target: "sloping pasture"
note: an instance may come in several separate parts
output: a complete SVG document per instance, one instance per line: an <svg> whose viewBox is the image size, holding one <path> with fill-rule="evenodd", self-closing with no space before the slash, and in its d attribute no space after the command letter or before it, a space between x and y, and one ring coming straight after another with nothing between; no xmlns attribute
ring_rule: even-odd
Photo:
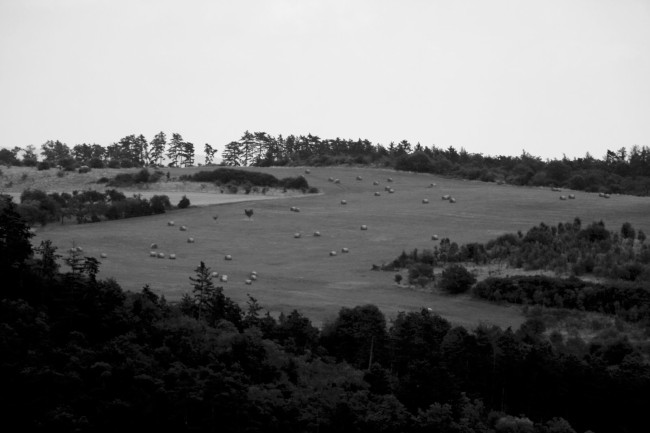
<svg viewBox="0 0 650 433"><path fill-rule="evenodd" d="M560 193L547 189L525 188L377 169L310 167L309 184L320 189L323 194L258 201L242 202L196 207L156 216L84 225L50 225L39 232L34 243L50 238L63 252L74 243L84 248L84 254L98 257L102 252L109 256L102 261L100 278L113 277L126 289L137 291L147 284L170 300L176 300L191 289L189 278L202 259L214 271L228 275L229 281L223 284L225 293L236 301L244 302L248 293L257 298L264 307L276 314L297 309L319 324L336 314L341 307L372 303L378 305L390 318L400 311L428 307L458 324L471 325L483 322L516 327L523 321L518 308L493 305L464 296L453 297L397 286L392 273L371 271L371 265L391 261L403 250L432 248L436 241L430 240L433 233L459 243L488 240L505 232L523 231L540 222L555 224L580 217L584 223L603 219L610 229L617 229L626 221L650 234L650 199L617 195L605 200L594 194L576 192L576 200L559 200ZM293 167L257 169L281 177L301 175L305 169ZM156 242L165 259L149 258L150 244ZM252 285L244 284L252 271L259 273ZM458 201L452 204L440 198L448 193ZM244 208L254 208L254 216L249 219L244 214ZM394 188L394 194L384 191L385 185ZM329 177L340 179L340 184L328 181ZM167 258L170 253L176 254L176 261ZM232 261L223 260L226 254L232 255ZM169 220L175 220L175 227L167 226ZM187 243L187 237L193 237L196 243ZM179 231L181 225L188 226L188 231ZM289 211L292 206L298 207L300 212ZM321 237L312 236L318 230Z"/></svg>

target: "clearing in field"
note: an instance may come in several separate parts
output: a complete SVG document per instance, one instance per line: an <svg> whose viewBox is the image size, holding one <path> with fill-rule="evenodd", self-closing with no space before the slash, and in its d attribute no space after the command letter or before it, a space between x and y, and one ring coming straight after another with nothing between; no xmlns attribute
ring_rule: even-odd
<svg viewBox="0 0 650 433"><path fill-rule="evenodd" d="M626 221L650 233L650 201L645 197L613 196L607 201L595 194L576 192L574 200L560 200L558 194L548 189L527 188L443 178L431 175L363 168L319 167L305 175L310 185L318 188L322 193L262 200L266 196L232 195L231 202L210 201L229 196L195 191L187 194L195 206L161 215L82 225L50 225L39 231L34 242L50 238L63 252L74 243L84 248L84 254L99 258L102 253L100 278L114 277L126 290L138 291L146 284L169 300L177 300L191 289L189 278L202 259L214 271L228 278L223 285L226 295L242 303L251 295L274 314L298 309L319 324L336 314L341 307L373 303L390 318L400 311L430 308L456 324L473 326L481 322L517 327L524 319L518 307L494 305L465 296L454 297L395 285L393 273L371 271L372 265L390 261L404 250L432 248L440 239L449 238L456 243L483 242L506 232L524 231L541 222L556 224L580 217L584 223L602 220L613 230ZM304 175L304 169L296 167L253 169L280 177ZM165 254L165 259L152 257L150 246L157 243L157 252ZM251 208L255 211L249 219L243 211ZM248 283L252 270L257 273L256 279Z"/></svg>

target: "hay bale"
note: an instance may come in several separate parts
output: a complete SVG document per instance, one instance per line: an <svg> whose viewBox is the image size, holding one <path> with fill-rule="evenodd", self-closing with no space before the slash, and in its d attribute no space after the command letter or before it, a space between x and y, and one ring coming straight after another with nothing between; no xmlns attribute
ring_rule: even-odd
<svg viewBox="0 0 650 433"><path fill-rule="evenodd" d="M314 237L320 237L321 235L322 234L318 231L315 231L313 234Z"/></svg>
<svg viewBox="0 0 650 433"><path fill-rule="evenodd" d="M380 185L379 184L379 182L377 181L373 181L373 185L376 186Z"/></svg>
<svg viewBox="0 0 650 433"><path fill-rule="evenodd" d="M349 249L347 247L343 247L341 251L343 252L341 253L349 253Z"/></svg>
<svg viewBox="0 0 650 433"><path fill-rule="evenodd" d="M334 182L336 184L340 184L340 179L335 179Z"/></svg>
<svg viewBox="0 0 650 433"><path fill-rule="evenodd" d="M293 205L290 209L290 211L295 212L296 207L294 206Z"/></svg>
<svg viewBox="0 0 650 433"><path fill-rule="evenodd" d="M342 205L346 205L347 203L347 201L345 200L341 200L340 203Z"/></svg>
<svg viewBox="0 0 650 433"><path fill-rule="evenodd" d="M252 274L251 273L250 278L252 281L256 281L257 280L257 276L256 274Z"/></svg>
<svg viewBox="0 0 650 433"><path fill-rule="evenodd" d="M224 259L228 261L231 261L232 260L232 256L228 254L229 255L225 255Z"/></svg>
<svg viewBox="0 0 650 433"><path fill-rule="evenodd" d="M360 229L363 230L368 230L368 229L367 225L361 225Z"/></svg>
<svg viewBox="0 0 650 433"><path fill-rule="evenodd" d="M329 255L332 256L336 256L337 254L337 252L335 251L330 251Z"/></svg>
<svg viewBox="0 0 650 433"><path fill-rule="evenodd" d="M388 179L387 177L387 182L393 182L393 179L389 177Z"/></svg>
<svg viewBox="0 0 650 433"><path fill-rule="evenodd" d="M563 195L562 195L558 198L561 200L567 200L567 197Z"/></svg>
<svg viewBox="0 0 650 433"><path fill-rule="evenodd" d="M175 224L175 222L173 221L168 221L167 225L170 226L174 226Z"/></svg>
<svg viewBox="0 0 650 433"><path fill-rule="evenodd" d="M449 200L450 203L456 203L456 199L452 197L450 197Z"/></svg>
<svg viewBox="0 0 650 433"><path fill-rule="evenodd" d="M300 212L300 208L299 207L295 207L294 212L298 213Z"/></svg>
<svg viewBox="0 0 650 433"><path fill-rule="evenodd" d="M159 255L154 251L150 251L150 257L156 257Z"/></svg>
<svg viewBox="0 0 650 433"><path fill-rule="evenodd" d="M334 182L334 178L330 177L328 179L329 182Z"/></svg>
<svg viewBox="0 0 650 433"><path fill-rule="evenodd" d="M294 234L294 238L301 238L301 233L297 232L295 233Z"/></svg>
<svg viewBox="0 0 650 433"><path fill-rule="evenodd" d="M174 254L170 254L169 257L170 260L174 260L176 259L176 255Z"/></svg>
<svg viewBox="0 0 650 433"><path fill-rule="evenodd" d="M219 277L219 273L217 272L212 272L211 275L212 278L216 278Z"/></svg>
<svg viewBox="0 0 650 433"><path fill-rule="evenodd" d="M363 180L362 179L362 177L360 176L356 176L356 180L359 181Z"/></svg>
<svg viewBox="0 0 650 433"><path fill-rule="evenodd" d="M195 239L191 237L190 236L187 240L188 243L194 243L195 241Z"/></svg>
<svg viewBox="0 0 650 433"><path fill-rule="evenodd" d="M250 279L246 279L245 282L246 285L250 285L252 284L252 280Z"/></svg>
<svg viewBox="0 0 650 433"><path fill-rule="evenodd" d="M165 254L161 252L157 254L158 258L162 258L161 259L165 257Z"/></svg>
<svg viewBox="0 0 650 433"><path fill-rule="evenodd" d="M252 276L253 275L257 275L257 272L254 270L250 272Z"/></svg>
<svg viewBox="0 0 650 433"><path fill-rule="evenodd" d="M560 192L561 190L561 189L557 187L553 187L552 190L552 191L556 192Z"/></svg>
<svg viewBox="0 0 650 433"><path fill-rule="evenodd" d="M384 189L384 191L388 192L388 190L389 192L391 188L389 186L385 186Z"/></svg>
<svg viewBox="0 0 650 433"><path fill-rule="evenodd" d="M381 195L380 192L376 191L375 193L374 191L374 196L380 196Z"/></svg>
<svg viewBox="0 0 650 433"><path fill-rule="evenodd" d="M105 253L101 253L100 256L102 258L107 258L107 254Z"/></svg>
<svg viewBox="0 0 650 433"><path fill-rule="evenodd" d="M82 247L78 247L76 248L77 252L83 252L83 251Z"/></svg>
<svg viewBox="0 0 650 433"><path fill-rule="evenodd" d="M221 275L220 280L222 282L227 282L228 280L228 276L226 275Z"/></svg>
<svg viewBox="0 0 650 433"><path fill-rule="evenodd" d="M155 243L153 243L150 245L150 249L157 249L158 247L159 246Z"/></svg>
<svg viewBox="0 0 650 433"><path fill-rule="evenodd" d="M433 235L432 235L431 239L434 240L438 240L439 238L439 236L435 234Z"/></svg>
<svg viewBox="0 0 650 433"><path fill-rule="evenodd" d="M311 174L310 169L305 169L305 174L310 174L310 172Z"/></svg>
<svg viewBox="0 0 650 433"><path fill-rule="evenodd" d="M446 194L442 196L442 200L448 200L450 199L450 195L448 194Z"/></svg>
<svg viewBox="0 0 650 433"><path fill-rule="evenodd" d="M429 200L427 199L423 199L422 202L424 204L428 204L429 202Z"/></svg>
<svg viewBox="0 0 650 433"><path fill-rule="evenodd" d="M184 226L180 226L180 231L187 231L187 227L183 225Z"/></svg>
<svg viewBox="0 0 650 433"><path fill-rule="evenodd" d="M393 193L396 191L392 188L389 188L388 192L392 194Z"/></svg>
<svg viewBox="0 0 650 433"><path fill-rule="evenodd" d="M576 198L575 194L569 194L568 197L570 199L574 199Z"/></svg>
<svg viewBox="0 0 650 433"><path fill-rule="evenodd" d="M602 196L607 199L611 198L610 197L610 194L606 193Z"/></svg>

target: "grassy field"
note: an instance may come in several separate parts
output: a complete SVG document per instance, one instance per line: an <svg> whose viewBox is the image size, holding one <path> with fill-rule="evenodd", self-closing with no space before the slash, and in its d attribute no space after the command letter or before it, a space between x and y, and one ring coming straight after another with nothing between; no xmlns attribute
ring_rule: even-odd
<svg viewBox="0 0 650 433"><path fill-rule="evenodd" d="M249 293L274 314L298 309L318 324L335 316L341 307L372 303L378 305L390 319L399 311L430 308L457 324L472 326L481 322L516 327L524 320L519 308L489 304L466 296L453 297L397 286L391 273L370 271L371 265L393 260L402 250L433 248L432 234L457 242L486 241L505 232L524 231L541 222L555 224L580 217L584 223L603 219L610 229L618 230L624 221L650 234L650 199L630 196L613 196L607 200L595 194L576 192L576 200L559 201L559 193L548 190L442 178L434 176L377 169L314 167L306 176L310 184L320 189L323 194L298 196L252 202L236 202L177 210L164 215L84 225L50 225L39 231L35 240L50 239L63 250L74 244L83 247L86 255L108 254L102 261L100 277L114 277L125 289L138 291L146 284L173 301L191 289L189 278L201 259L215 271L228 275L229 281L224 284L225 294L242 303ZM281 177L301 175L305 169L293 167L257 169ZM150 245L157 242L160 252L176 254L177 260L149 258ZM244 283L254 269L260 277L251 286ZM171 169L171 177L199 169ZM443 194L450 194L458 200L453 204L440 199ZM244 214L244 209L253 207L255 215L249 220ZM329 177L341 179L339 185L328 181ZM384 191L385 185L394 188L394 194ZM187 232L178 231L180 224L189 227ZM167 226L167 220L175 220L175 227ZM225 254L232 255L233 261L224 261ZM290 212L292 206L300 207L300 212ZM335 257L328 256L331 250L338 251ZM350 249L348 254L340 252L343 247ZM362 224L368 225L368 230L359 230ZM191 235L196 243L186 243ZM237 199L255 199L244 195ZM318 229L320 237L312 236Z"/></svg>

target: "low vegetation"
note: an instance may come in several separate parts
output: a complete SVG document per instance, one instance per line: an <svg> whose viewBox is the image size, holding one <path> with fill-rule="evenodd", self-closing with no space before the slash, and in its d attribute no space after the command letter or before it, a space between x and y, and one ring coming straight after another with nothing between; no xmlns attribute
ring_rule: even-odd
<svg viewBox="0 0 650 433"><path fill-rule="evenodd" d="M279 179L270 174L229 168L218 168L211 171L203 171L190 175L185 175L181 176L181 180L208 183L213 183L219 186L234 187L235 191L239 188L243 188L246 193L250 192L252 188L278 188L298 190L312 193L319 192L314 188L310 188L305 176L290 177Z"/></svg>
<svg viewBox="0 0 650 433"><path fill-rule="evenodd" d="M647 423L645 409L650 403L650 366L635 348L622 340L601 340L597 344L545 337L542 323L532 319L516 331L484 326L471 330L455 326L427 310L401 313L389 324L381 311L372 304L343 309L319 331L298 310L274 318L251 296L244 307L230 300L223 289L212 282L213 272L201 262L188 282L186 295L178 305L169 303L147 286L137 293L124 292L116 281L97 279L100 262L76 247L65 253L66 270L59 269L57 250L47 241L33 252L29 230L9 198L0 200L0 270L4 282L0 297L0 382L0 400L6 425L21 425L25 430L90 431L144 430L249 432L302 431L410 432L439 431L459 433L529 431L552 433L593 430L613 432L642 431Z"/></svg>

